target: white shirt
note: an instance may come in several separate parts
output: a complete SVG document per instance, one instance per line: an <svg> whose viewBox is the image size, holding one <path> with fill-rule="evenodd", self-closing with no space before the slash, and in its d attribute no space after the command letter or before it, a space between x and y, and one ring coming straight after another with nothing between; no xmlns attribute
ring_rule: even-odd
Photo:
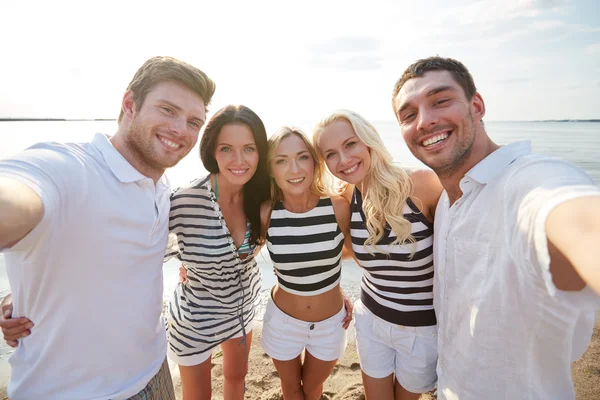
<svg viewBox="0 0 600 400"><path fill-rule="evenodd" d="M588 288L578 292L562 292L553 285L550 271L545 226L546 217L555 206L567 200L582 196L600 195L600 190L584 172L564 161L532 154L529 142L518 142L500 148L479 163L464 176L459 185L464 195L450 207L447 193L443 193L437 207L434 231L434 260L436 269L434 283L434 303L439 326L438 339L438 399L574 399L575 395L570 372L570 364L590 343L594 309L600 308L600 299Z"/></svg>
<svg viewBox="0 0 600 400"><path fill-rule="evenodd" d="M12 400L31 399L59 400L78 399L125 399L139 392L159 370L166 356L166 334L161 316L163 291L162 262L168 237L169 185L163 178L156 184L131 166L103 135L96 135L90 144L38 144L11 158L0 160L0 176L11 178L26 184L40 195L44 205L44 217L40 224L17 244L5 252L6 269L13 295L14 316L26 316L35 323L29 337L23 338L9 360L12 370L7 394Z"/></svg>

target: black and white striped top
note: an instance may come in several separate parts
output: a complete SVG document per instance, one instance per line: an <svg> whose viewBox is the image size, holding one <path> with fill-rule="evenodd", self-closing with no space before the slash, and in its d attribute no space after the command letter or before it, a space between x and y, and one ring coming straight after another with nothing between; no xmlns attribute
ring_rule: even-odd
<svg viewBox="0 0 600 400"><path fill-rule="evenodd" d="M210 350L224 341L239 334L254 317L255 307L261 286L260 272L253 255L255 245L251 243L252 251L245 259L241 259L226 224L219 206L211 189L209 175L176 190L171 197L169 246L165 260L174 256L181 260L187 271L188 282L177 286L170 305L168 333L167 337L171 350L180 357L196 355Z"/></svg>
<svg viewBox="0 0 600 400"><path fill-rule="evenodd" d="M362 208L362 197L360 191L355 188L351 205L351 236L354 253L360 264L364 269L361 285L361 301L372 313L390 323L406 326L429 326L437 324L433 306L433 226L423 215L409 197L403 209L404 216L412 225L412 235L416 241L416 251L412 259L410 256L413 245L409 243L405 244L390 245L396 238L395 233L388 226L382 238L377 244L378 249L370 248L373 254L369 254L364 246L368 233ZM388 251L388 255L379 250Z"/></svg>
<svg viewBox="0 0 600 400"><path fill-rule="evenodd" d="M330 198L321 198L316 207L306 213L294 213L286 210L281 202L277 203L272 210L269 228L267 232L267 246L277 274L279 286L287 292L302 296L311 296L327 292L339 284L341 277L341 255L344 242L344 237L335 217L333 206Z"/></svg>

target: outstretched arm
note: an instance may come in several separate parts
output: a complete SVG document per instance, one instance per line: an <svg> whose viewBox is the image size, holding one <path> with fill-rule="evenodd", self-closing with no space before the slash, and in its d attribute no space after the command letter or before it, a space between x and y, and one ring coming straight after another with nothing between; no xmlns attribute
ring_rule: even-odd
<svg viewBox="0 0 600 400"><path fill-rule="evenodd" d="M546 221L546 234L550 259L550 268L554 285L561 290L580 290L587 284L600 296L600 196L589 196L576 198L557 205L549 214Z"/></svg>
<svg viewBox="0 0 600 400"><path fill-rule="evenodd" d="M31 189L27 186L14 180L7 178L0 178L0 249L9 248L17 243L39 224L42 219L44 212L43 204L41 198Z"/></svg>

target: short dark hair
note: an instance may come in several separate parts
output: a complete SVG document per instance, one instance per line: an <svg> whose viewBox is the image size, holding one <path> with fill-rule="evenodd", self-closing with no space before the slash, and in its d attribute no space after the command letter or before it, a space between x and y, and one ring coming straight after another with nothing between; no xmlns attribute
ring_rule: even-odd
<svg viewBox="0 0 600 400"><path fill-rule="evenodd" d="M260 237L261 232L260 209L262 203L269 199L269 180L267 155L268 149L266 130L264 124L257 114L247 107L242 105L229 105L216 112L207 124L200 142L200 156L205 169L213 174L219 172L218 164L215 158L215 150L218 136L224 126L231 124L242 124L247 126L252 132L256 144L259 160L256 171L252 177L244 186L244 210L246 217L251 222L251 230L250 243L260 243L265 239Z"/></svg>
<svg viewBox="0 0 600 400"><path fill-rule="evenodd" d="M463 90L467 99L471 100L475 94L477 90L472 76L466 67L460 61L450 58L446 58L435 56L416 61L406 69L399 80L395 84L392 96L392 102L394 102L403 85L410 79L423 76L426 72L433 71L448 71Z"/></svg>
<svg viewBox="0 0 600 400"><path fill-rule="evenodd" d="M127 87L127 91L132 91L137 112L139 111L143 104L147 95L153 87L160 83L168 81L179 82L200 96L204 102L205 108L209 105L216 88L215 84L204 72L193 66L172 57L164 56L156 56L146 61L137 71L132 80ZM120 123L123 116L122 108L117 121Z"/></svg>

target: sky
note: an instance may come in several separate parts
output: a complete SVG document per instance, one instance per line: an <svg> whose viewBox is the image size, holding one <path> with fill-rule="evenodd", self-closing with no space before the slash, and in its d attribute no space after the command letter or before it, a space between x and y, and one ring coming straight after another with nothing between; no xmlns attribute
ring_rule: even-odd
<svg viewBox="0 0 600 400"><path fill-rule="evenodd" d="M61 118L116 118L127 84L146 59L156 55L171 55L199 67L216 81L217 89L210 112L228 104L245 104L269 121L269 126L313 120L337 108L351 108L371 120L394 120L390 96L394 84L406 67L419 58L435 55L459 59L469 68L487 105L487 121L600 118L600 4L597 0L407 1L399 0L291 1L142 1L19 1L3 1L0 6L0 36L2 40L0 71L0 117Z"/></svg>

